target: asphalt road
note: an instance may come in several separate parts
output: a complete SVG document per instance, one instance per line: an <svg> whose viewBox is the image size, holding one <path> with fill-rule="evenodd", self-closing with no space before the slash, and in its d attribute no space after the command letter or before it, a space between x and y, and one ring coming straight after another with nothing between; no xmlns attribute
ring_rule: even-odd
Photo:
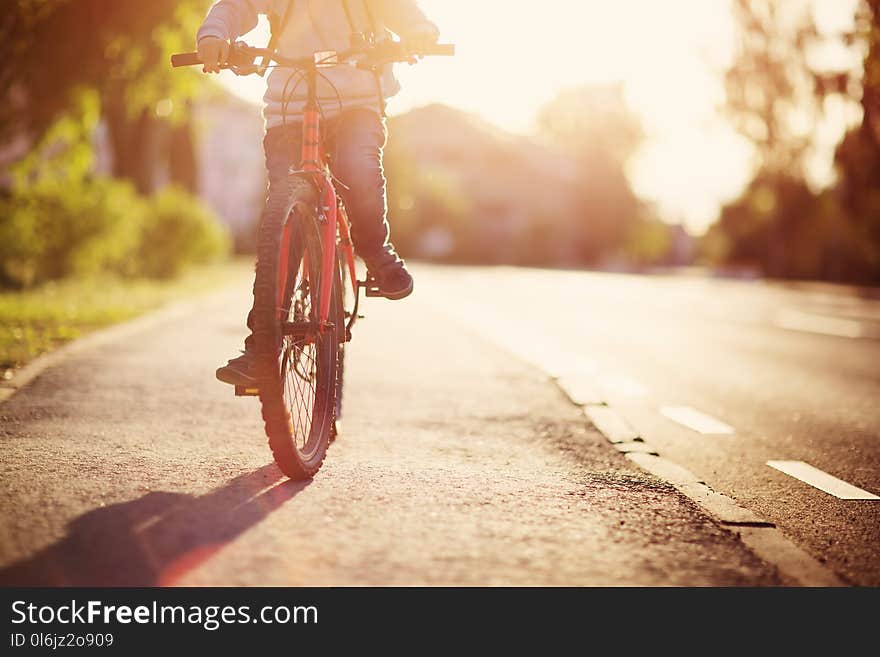
<svg viewBox="0 0 880 657"><path fill-rule="evenodd" d="M501 326L510 328L506 343L527 345L523 353L550 348L546 361L577 362L585 378L593 382L602 400L614 407L663 456L691 470L711 486L775 524L795 542L851 583L880 586L880 500L842 500L768 466L767 461L802 461L870 493L880 496L880 297L849 288L815 285L786 286L756 281L730 281L681 276L637 276L515 269L433 269L422 286L425 297L444 298L441 306L452 307L446 296L466 290L467 300L459 304L456 314L463 323L496 337ZM728 425L730 434L704 434L672 420L663 413L682 405Z"/></svg>
<svg viewBox="0 0 880 657"><path fill-rule="evenodd" d="M878 446L877 305L834 291L790 291L759 284L507 269L419 267L416 294L405 302L369 300L347 357L346 410L342 437L332 446L323 469L311 483L286 482L275 467L262 435L257 400L237 399L213 378L213 369L240 348L250 281L199 301L183 311L72 355L43 373L0 407L0 584L384 585L388 584L551 585L761 585L793 583L675 488L640 469L613 448L528 355L539 350L545 359L574 363L662 454L695 471L710 485L777 524L787 535L852 583L880 585L880 502L840 500L765 465L767 460L801 460L871 492L880 493L880 450ZM664 418L661 407L686 404L731 425L731 435L703 435Z"/></svg>

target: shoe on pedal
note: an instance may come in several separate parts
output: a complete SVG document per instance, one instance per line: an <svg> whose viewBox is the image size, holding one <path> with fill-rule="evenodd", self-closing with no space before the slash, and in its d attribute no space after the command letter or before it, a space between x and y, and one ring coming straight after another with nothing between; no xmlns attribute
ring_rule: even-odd
<svg viewBox="0 0 880 657"><path fill-rule="evenodd" d="M374 280L380 294L387 299L394 300L402 299L410 295L414 288L414 281L402 260L397 259L386 263L374 270L368 267L369 276Z"/></svg>
<svg viewBox="0 0 880 657"><path fill-rule="evenodd" d="M244 351L241 356L229 360L227 364L221 367L216 370L216 378L221 382L236 386L247 387L254 387L257 383L255 359L251 353Z"/></svg>

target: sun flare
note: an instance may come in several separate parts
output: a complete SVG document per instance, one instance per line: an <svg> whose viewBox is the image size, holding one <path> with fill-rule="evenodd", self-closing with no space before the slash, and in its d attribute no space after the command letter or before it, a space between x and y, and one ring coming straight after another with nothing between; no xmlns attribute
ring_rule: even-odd
<svg viewBox="0 0 880 657"><path fill-rule="evenodd" d="M718 112L725 99L722 75L733 54L736 36L729 0L673 0L661 3L648 0L622 0L612 3L601 0L543 0L539 14L531 6L500 0L419 0L424 11L441 29L443 41L457 44L456 58L427 60L415 67L397 66L403 91L389 102L389 114L398 114L427 103L443 103L469 111L509 131L526 134L534 131L537 111L561 90L587 84L622 82L627 102L645 127L646 141L629 162L628 172L634 188L645 200L655 203L665 220L684 223L692 232L701 233L716 217L721 204L736 197L750 177L752 152ZM813 0L818 20L834 23L851 17L854 0ZM247 98L260 99L265 83L257 78L237 78L227 73L223 82ZM268 26L263 22L246 38L256 44L268 40ZM827 156L816 163L817 178L829 177ZM843 128L831 126L827 141L835 142Z"/></svg>

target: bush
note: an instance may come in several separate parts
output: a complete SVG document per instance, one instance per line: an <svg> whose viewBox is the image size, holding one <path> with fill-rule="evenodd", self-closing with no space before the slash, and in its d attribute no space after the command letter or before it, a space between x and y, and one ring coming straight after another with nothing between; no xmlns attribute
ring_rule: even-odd
<svg viewBox="0 0 880 657"><path fill-rule="evenodd" d="M128 184L107 179L95 179L73 184L69 181L43 180L13 192L0 209L0 263L3 279L17 286L25 287L48 280L108 271L131 275L137 273L131 260L140 242L146 204Z"/></svg>
<svg viewBox="0 0 880 657"><path fill-rule="evenodd" d="M229 237L214 215L194 197L180 188L170 186L150 199L138 252L138 272L147 277L166 278L177 276L187 265L209 262L229 254L231 244Z"/></svg>
<svg viewBox="0 0 880 657"><path fill-rule="evenodd" d="M129 183L105 178L96 178L78 181L44 179L15 191L0 203L0 277L8 286L27 287L49 280L107 272L126 276L173 277L190 264L206 262L228 254L229 239L214 217L197 199L178 189L168 189L151 198L140 197Z"/></svg>
<svg viewBox="0 0 880 657"><path fill-rule="evenodd" d="M107 272L127 276L172 277L190 264L205 262L228 254L230 241L214 216L195 198L183 190L169 188L148 199L140 195L130 183L116 179L94 176L93 133L98 120L100 106L96 93L85 91L79 95L75 109L55 122L40 141L21 159L9 167L10 189L0 200L0 283L20 287L28 287L49 280Z"/></svg>

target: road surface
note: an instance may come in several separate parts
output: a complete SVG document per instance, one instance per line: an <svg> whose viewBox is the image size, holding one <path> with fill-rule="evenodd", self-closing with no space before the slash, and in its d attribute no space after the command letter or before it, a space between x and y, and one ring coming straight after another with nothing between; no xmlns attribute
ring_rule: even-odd
<svg viewBox="0 0 880 657"><path fill-rule="evenodd" d="M793 291L751 283L530 270L417 267L417 293L403 303L369 300L347 357L344 434L331 448L323 470L309 483L286 482L270 459L255 399L237 399L213 378L213 369L240 348L250 281L199 300L186 309L71 354L1 404L0 584L153 585L767 585L800 583L784 568L743 542L740 528L724 524L674 486L642 469L614 448L551 378L553 366L564 360L661 455L687 468L715 489L765 519L848 583L879 585L880 501L841 500L765 464L770 460L804 461L867 492L880 493L880 449L878 443L877 305L834 291ZM733 434L706 436L666 418L662 410L685 405L729 425Z"/></svg>
<svg viewBox="0 0 880 657"><path fill-rule="evenodd" d="M669 276L649 277L515 269L439 269L422 285L425 296L438 296L452 290L468 290L467 299L456 304L455 313L487 334L497 336L501 327L507 327L507 339L492 338L526 357L559 369L558 361L577 364L575 378L588 379L603 402L614 408L663 456L693 471L700 479L777 526L787 536L851 583L880 586L880 500L843 500L767 465L768 461L801 461L877 497L880 487L880 291L869 294L846 288L816 285L788 285Z"/></svg>

